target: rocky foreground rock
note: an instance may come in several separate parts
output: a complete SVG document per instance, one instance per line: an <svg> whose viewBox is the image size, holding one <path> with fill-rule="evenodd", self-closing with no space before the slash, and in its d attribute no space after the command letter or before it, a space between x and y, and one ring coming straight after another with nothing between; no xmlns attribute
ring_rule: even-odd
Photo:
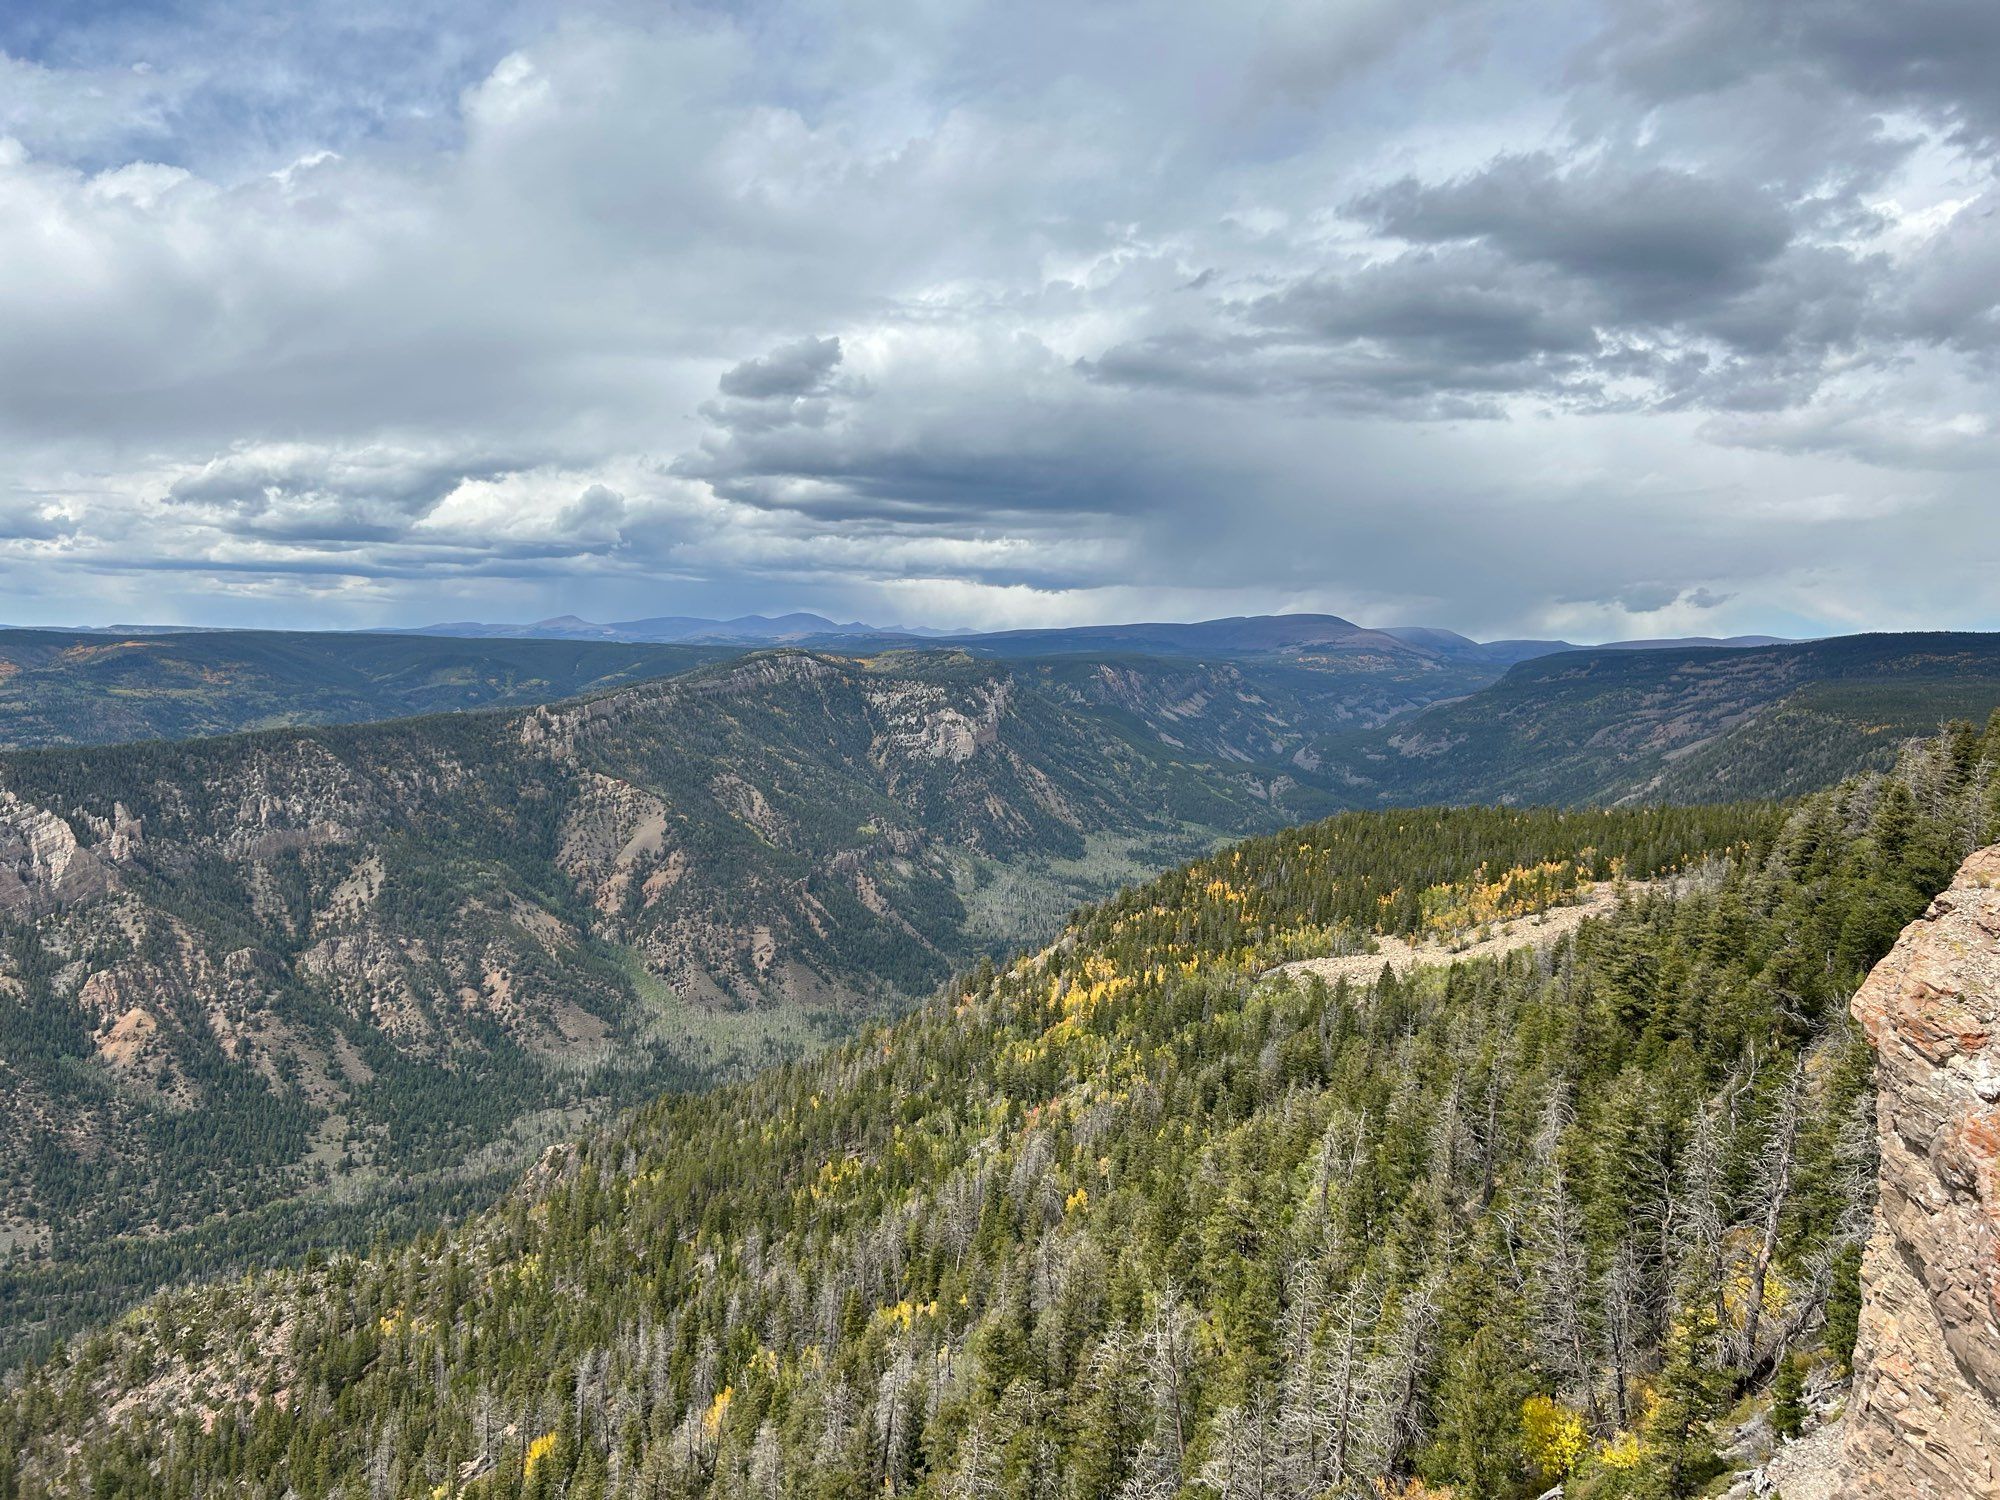
<svg viewBox="0 0 2000 1500"><path fill-rule="evenodd" d="M2000 1060L1992 1043L2000 1018L2000 845L1974 853L1922 918L1910 925L1853 999L1853 1011L1878 1053L1880 1195L1863 1269L1864 1303L1839 1493L1843 1500L2000 1496Z"/></svg>

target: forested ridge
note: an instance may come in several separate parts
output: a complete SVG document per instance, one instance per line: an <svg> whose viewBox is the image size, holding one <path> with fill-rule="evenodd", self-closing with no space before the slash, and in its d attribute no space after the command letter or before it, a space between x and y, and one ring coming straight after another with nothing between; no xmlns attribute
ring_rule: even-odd
<svg viewBox="0 0 2000 1500"><path fill-rule="evenodd" d="M739 653L730 647L549 640L476 641L369 633L246 631L194 631L163 634L0 629L0 747L39 747L214 735L274 726L340 723L549 700L682 671Z"/></svg>
<svg viewBox="0 0 2000 1500"><path fill-rule="evenodd" d="M108 1331L76 1340L7 1393L0 1427L0 1495L541 1495L1226 1497L1365 1494L1377 1480L1468 1497L1527 1495L1566 1475L1572 1495L1691 1495L1717 1468L1718 1425L1734 1401L1778 1383L1789 1421L1806 1368L1838 1366L1851 1348L1870 1147L1867 1059L1844 1020L1851 988L1969 849L1993 834L1999 731L1960 728L1908 750L1899 766L1793 805L1566 814L1479 809L1349 815L1233 848L1080 914L1046 951L961 976L920 1012L824 1055L700 1096L666 1098L542 1162L500 1206L457 1231L163 1297ZM1336 988L1261 977L1276 957L1419 929L1452 911L1500 924L1582 880L1660 877L1556 947Z"/></svg>
<svg viewBox="0 0 2000 1500"><path fill-rule="evenodd" d="M1316 775L1352 806L1469 801L1557 804L1735 800L1788 797L1824 788L1848 775L1889 767L1902 740L1964 717L1980 723L2000 704L2000 638L1989 633L1911 632L1866 634L1742 649L1672 646L1644 650L1588 649L1541 656L1516 665L1491 687L1367 730L1325 736L1308 750Z"/></svg>

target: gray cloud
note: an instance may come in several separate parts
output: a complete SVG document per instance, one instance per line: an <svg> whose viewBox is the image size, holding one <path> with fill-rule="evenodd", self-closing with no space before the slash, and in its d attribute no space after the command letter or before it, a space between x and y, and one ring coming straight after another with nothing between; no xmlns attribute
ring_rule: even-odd
<svg viewBox="0 0 2000 1500"><path fill-rule="evenodd" d="M1922 0L1888 12L1843 0L1590 0L1560 15L1510 0L1191 8L968 5L950 14L725 8L359 6L278 29L272 8L199 7L0 19L0 327L0 580L36 618L221 614L238 622L802 607L961 624L1305 606L1516 633L1829 628L1932 620L1941 595L1964 601L1958 623L2000 622L1999 531L1983 508L2000 456L1991 418L2000 330L1991 7Z"/></svg>
<svg viewBox="0 0 2000 1500"><path fill-rule="evenodd" d="M1717 92L1765 72L1796 75L1833 85L1867 105L1913 108L1935 113L1971 142L1989 140L2000 125L2000 13L1982 0L1905 0L1893 7L1857 0L1632 0L1616 8L1599 54L1629 87L1656 101Z"/></svg>
<svg viewBox="0 0 2000 1500"><path fill-rule="evenodd" d="M1547 155L1502 157L1473 174L1437 185L1406 178L1357 198L1352 209L1383 233L1414 242L1477 241L1520 260L1552 266L1588 284L1616 289L1635 317L1670 323L1751 286L1793 237L1793 224L1782 206L1756 195L1747 198L1727 183L1669 167L1598 162L1568 169Z"/></svg>
<svg viewBox="0 0 2000 1500"><path fill-rule="evenodd" d="M1391 410L1422 419L1492 410L1491 400L1511 393L1585 408L1650 403L1765 408L1809 400L1836 355L1856 346L1888 267L1881 257L1805 239L1819 206L1790 207L1771 193L1668 168L1597 161L1570 167L1544 154L1502 157L1474 172L1436 185L1406 177L1356 198L1350 209L1379 234L1410 247L1388 257L1310 275L1223 313L1239 319L1232 333L1165 333L1113 349L1085 366L1097 378L1261 395L1280 390L1315 391L1350 408Z"/></svg>
<svg viewBox="0 0 2000 1500"><path fill-rule="evenodd" d="M1707 586L1687 587L1669 582L1642 581L1627 584L1600 597L1585 599L1578 602L1613 606L1631 615L1651 615L1678 605L1694 611L1708 611L1724 606L1736 596L1730 592L1720 592Z"/></svg>
<svg viewBox="0 0 2000 1500"><path fill-rule="evenodd" d="M1989 358L2000 350L2000 189L1989 189L1954 216L1914 262L1901 284L1897 307L1902 333L1933 343L1951 346Z"/></svg>
<svg viewBox="0 0 2000 1500"><path fill-rule="evenodd" d="M1630 586L1603 602L1614 603L1631 613L1653 613L1665 608L1681 597L1683 591L1674 585L1649 583Z"/></svg>
<svg viewBox="0 0 2000 1500"><path fill-rule="evenodd" d="M457 457L378 448L337 454L306 445L277 445L234 451L166 482L161 497L166 506L200 514L235 533L294 541L356 542L397 538L465 480L493 477L514 467L503 458L482 455L476 467Z"/></svg>
<svg viewBox="0 0 2000 1500"><path fill-rule="evenodd" d="M843 355L838 337L808 338L780 347L764 357L745 361L724 372L718 383L723 395L754 400L801 397L824 392Z"/></svg>
<svg viewBox="0 0 2000 1500"><path fill-rule="evenodd" d="M1125 442L1110 442L1086 392L1071 389L1067 373L1047 349L1028 341L992 353L991 361L970 371L939 367L913 358L886 384L853 376L838 385L831 378L841 353L837 339L784 346L723 373L719 389L740 399L713 401L701 408L710 425L700 444L674 461L675 475L700 482L724 498L764 511L797 513L821 524L959 535L1010 527L1066 529L1080 514L1128 515L1143 507L1142 497L1127 492L1132 457Z"/></svg>

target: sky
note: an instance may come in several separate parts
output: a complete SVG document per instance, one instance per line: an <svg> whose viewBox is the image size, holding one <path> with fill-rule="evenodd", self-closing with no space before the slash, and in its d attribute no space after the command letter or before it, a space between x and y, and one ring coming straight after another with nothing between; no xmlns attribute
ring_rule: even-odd
<svg viewBox="0 0 2000 1500"><path fill-rule="evenodd" d="M785 0L739 4L18 0L0 10L0 619L24 624L135 622L307 628L811 609L845 621L981 628L1308 610L1495 638L2000 627L2000 5L1982 0L1326 0L1264 4Z"/></svg>

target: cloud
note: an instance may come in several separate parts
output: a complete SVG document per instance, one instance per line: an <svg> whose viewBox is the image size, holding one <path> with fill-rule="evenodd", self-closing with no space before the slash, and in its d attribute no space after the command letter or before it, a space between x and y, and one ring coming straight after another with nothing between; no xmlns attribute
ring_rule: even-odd
<svg viewBox="0 0 2000 1500"><path fill-rule="evenodd" d="M1568 602L1611 607L1628 617L1653 616L1672 609L1684 617L1688 612L1712 610L1724 606L1737 596L1731 592L1720 592L1707 586L1687 587L1678 584L1654 581L1640 581L1626 584L1605 594Z"/></svg>
<svg viewBox="0 0 2000 1500"><path fill-rule="evenodd" d="M808 338L781 347L761 358L748 360L724 372L718 383L722 395L754 400L801 397L824 391L842 356L839 338Z"/></svg>
<svg viewBox="0 0 2000 1500"><path fill-rule="evenodd" d="M1795 455L1833 454L1885 471L1989 474L2000 461L2000 426L1989 410L1979 409L1980 391L1955 382L1939 382L1925 411L1912 413L1874 396L1868 383L1850 383L1828 399L1781 411L1722 413L1702 425L1701 435L1714 444Z"/></svg>
<svg viewBox="0 0 2000 1500"><path fill-rule="evenodd" d="M1923 0L1887 12L1848 1L1589 0L1561 15L1507 0L1190 8L961 5L945 10L500 5L342 6L278 27L274 3L192 5L0 18L0 476L0 580L36 619L162 614L253 622L387 623L436 616L814 608L969 623L1306 606L1513 634L1781 628L1919 619L1947 592L1971 620L2000 621L1996 528L1983 510L2000 458L1991 422L2000 328L1992 7Z"/></svg>
<svg viewBox="0 0 2000 1500"><path fill-rule="evenodd" d="M1299 102L1316 101L1392 53L1416 32L1445 23L1452 14L1469 8L1464 0L1444 0L1440 3L1408 4L1401 0L1353 0L1335 7L1306 0L1291 0L1264 8L1259 23L1259 40L1251 64L1253 77Z"/></svg>
<svg viewBox="0 0 2000 1500"><path fill-rule="evenodd" d="M1084 366L1096 378L1247 394L1314 393L1329 403L1423 419L1501 412L1506 396L1599 410L1641 404L1760 409L1806 401L1839 358L1858 346L1888 264L1880 255L1811 238L1818 209L1787 204L1772 192L1652 164L1597 159L1572 165L1542 154L1498 157L1473 172L1436 184L1405 177L1355 198L1346 209L1392 247L1389 253L1314 272L1246 302L1219 302L1220 330L1169 332L1115 348Z"/></svg>
<svg viewBox="0 0 2000 1500"><path fill-rule="evenodd" d="M1791 220L1780 205L1754 195L1747 200L1726 182L1666 166L1595 162L1568 168L1547 154L1501 157L1473 174L1432 185L1407 177L1357 198L1351 209L1380 233L1416 243L1471 242L1487 243L1514 259L1551 266L1586 284L1621 291L1633 316L1672 322L1754 284L1761 270L1784 250L1794 234Z"/></svg>
<svg viewBox="0 0 2000 1500"><path fill-rule="evenodd" d="M1937 116L1971 144L1990 141L2000 122L2000 14L1980 0L1912 0L1890 7L1859 0L1634 0L1615 9L1598 55L1632 89L1652 101L1671 101L1718 92L1770 71L1828 86L1867 106L1916 110Z"/></svg>
<svg viewBox="0 0 2000 1500"><path fill-rule="evenodd" d="M286 158L316 147L340 149L393 135L402 141L446 142L456 126L449 103L523 40L545 31L558 12L542 0L503 0L471 9L453 0L349 0L338 6L300 8L274 0L182 0L174 5L12 6L0 15L0 72L12 85L0 89L0 126L42 147L59 147L96 167L139 156L199 169L255 169L261 158Z"/></svg>
<svg viewBox="0 0 2000 1500"><path fill-rule="evenodd" d="M352 542L396 538L433 511L455 488L469 480L507 471L506 460L481 454L479 473L469 472L466 457L379 446L335 451L314 444L247 445L166 480L161 497L165 506L241 535L298 541Z"/></svg>
<svg viewBox="0 0 2000 1500"><path fill-rule="evenodd" d="M1311 273L1275 291L1216 306L1217 328L1169 330L1113 347L1078 366L1092 380L1139 387L1148 385L1260 398L1294 396L1324 409L1390 414L1422 419L1498 414L1500 397L1532 393L1555 399L1593 399L1602 391L1595 365L1605 348L1592 313L1541 267L1521 266L1481 246L1428 248L1350 269Z"/></svg>
<svg viewBox="0 0 2000 1500"><path fill-rule="evenodd" d="M872 373L831 381L841 347L835 338L788 346L724 373L718 385L724 393L762 392L756 399L720 400L702 406L710 426L698 445L675 460L673 473L706 484L720 497L760 510L811 518L815 524L940 534L1072 530L1080 517L1130 515L1143 503L1129 491L1132 443L1107 429L1103 409L1049 348L1027 337L998 340L967 361L961 341L908 332L882 342L871 354Z"/></svg>

